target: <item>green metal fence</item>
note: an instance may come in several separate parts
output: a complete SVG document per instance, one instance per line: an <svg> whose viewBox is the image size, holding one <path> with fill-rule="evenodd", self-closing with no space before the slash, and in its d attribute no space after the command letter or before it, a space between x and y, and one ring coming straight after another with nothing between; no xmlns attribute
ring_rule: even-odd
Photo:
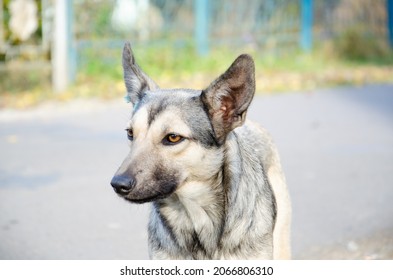
<svg viewBox="0 0 393 280"><path fill-rule="evenodd" d="M299 46L299 33L301 29L300 13L301 1L285 0L254 0L244 1L236 0L230 1L218 0L214 1L202 0L173 0L169 1L157 0L125 0L111 1L107 0L96 1L74 1L76 30L75 37L79 50L90 47L93 42L100 47L118 47L121 41L126 39L138 44L160 44L170 42L180 45L190 42L201 55L206 54L210 49L218 46L233 47L252 47L267 51L285 50ZM128 9L129 13L123 12Z"/></svg>
<svg viewBox="0 0 393 280"><path fill-rule="evenodd" d="M100 59L108 63L114 62L125 40L141 46L168 46L176 48L190 47L202 56L219 47L246 49L252 49L261 54L281 54L297 49L308 51L321 42L332 40L376 41L385 44L393 45L393 0L230 0L75 0L66 2L69 35L66 54L71 65L67 71L72 81L76 70L88 60L89 56L100 56ZM26 57L25 50L29 51L35 43L38 50L42 50L42 58L53 57L53 35L55 28L54 6L61 0L37 0L39 24L37 30L28 41L14 40L9 27L10 4L13 0L0 0L0 66L10 60L22 60Z"/></svg>

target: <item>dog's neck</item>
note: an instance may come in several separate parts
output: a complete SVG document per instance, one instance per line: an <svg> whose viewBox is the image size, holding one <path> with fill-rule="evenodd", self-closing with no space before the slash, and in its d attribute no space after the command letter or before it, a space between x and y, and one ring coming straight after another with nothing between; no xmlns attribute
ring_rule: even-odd
<svg viewBox="0 0 393 280"><path fill-rule="evenodd" d="M178 189L174 195L156 204L159 208L160 214L164 217L171 228L170 229L179 246L186 249L191 244L199 247L199 251L206 255L204 256L212 259L219 242L224 224L225 193L222 189L222 172L220 171L208 182L191 181L186 183Z"/></svg>
<svg viewBox="0 0 393 280"><path fill-rule="evenodd" d="M224 233L230 237L232 234L225 231L226 218L228 214L227 204L230 199L233 203L236 199L236 193L242 176L240 172L242 161L237 151L239 149L236 135L234 134L226 140L228 140L223 148L224 159L222 169L217 171L209 180L198 181L196 180L187 182L183 185L171 196L156 203L156 206L162 221L168 225L168 231L179 247L189 252L196 252L203 255L190 256L190 258L200 259L205 258L209 259L220 258L221 237ZM227 192L232 189L231 193ZM189 248L190 245L194 247Z"/></svg>

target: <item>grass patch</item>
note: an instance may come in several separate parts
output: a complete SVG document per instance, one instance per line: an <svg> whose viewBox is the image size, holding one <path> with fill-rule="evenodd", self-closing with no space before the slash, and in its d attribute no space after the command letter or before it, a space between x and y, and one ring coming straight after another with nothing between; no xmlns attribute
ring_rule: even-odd
<svg viewBox="0 0 393 280"><path fill-rule="evenodd" d="M249 50L235 51L231 49L221 48L213 49L206 57L199 57L191 46L186 44L181 46L134 46L133 49L138 63L145 72L163 88L205 88L229 66L240 53L249 53L254 57L256 65L256 85L258 94L268 93L302 91L344 85L360 85L370 83L393 83L393 52L390 50L381 56L362 58L344 57L333 47L318 47L316 51L307 54L297 51L283 55L264 55L255 50ZM121 54L121 48L110 49L88 49L81 63L75 84L63 93L53 94L48 79L44 82L40 81L26 88L20 88L20 81L24 81L26 76L12 74L16 78L14 82L1 83L0 107L25 107L34 105L48 99L63 100L68 100L76 98L120 98L125 94L125 89L122 79Z"/></svg>

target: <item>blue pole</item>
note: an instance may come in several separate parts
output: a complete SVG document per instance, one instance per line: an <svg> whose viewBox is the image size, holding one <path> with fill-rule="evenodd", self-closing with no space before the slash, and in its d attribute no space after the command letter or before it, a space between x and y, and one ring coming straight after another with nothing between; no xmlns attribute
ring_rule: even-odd
<svg viewBox="0 0 393 280"><path fill-rule="evenodd" d="M195 32L194 37L196 45L198 55L203 56L208 54L209 50L209 44L208 40L209 34L209 0L194 0L195 18Z"/></svg>
<svg viewBox="0 0 393 280"><path fill-rule="evenodd" d="M390 46L391 47L393 48L393 0L387 0L387 14L388 18L387 22L388 26L388 38Z"/></svg>
<svg viewBox="0 0 393 280"><path fill-rule="evenodd" d="M312 37L313 15L313 0L301 0L301 34L300 43L302 50L307 52L311 51L312 47Z"/></svg>
<svg viewBox="0 0 393 280"><path fill-rule="evenodd" d="M67 1L67 28L67 44L68 60L69 58L68 65L68 80L71 84L75 81L76 75L77 59L75 46L73 28L74 19L73 2L75 1Z"/></svg>

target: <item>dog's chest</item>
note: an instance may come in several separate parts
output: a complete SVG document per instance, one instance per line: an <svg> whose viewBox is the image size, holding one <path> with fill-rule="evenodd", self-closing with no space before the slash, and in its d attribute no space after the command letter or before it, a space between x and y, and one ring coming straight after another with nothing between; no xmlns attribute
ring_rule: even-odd
<svg viewBox="0 0 393 280"><path fill-rule="evenodd" d="M204 258L211 259L216 253L222 229L223 199L214 192L210 187L199 185L194 183L193 187L182 188L175 196L168 199L163 203L161 203L159 208L160 216L160 222L164 224L166 230L171 236L173 241L179 249L179 254L188 254L187 258L193 258L202 259Z"/></svg>

